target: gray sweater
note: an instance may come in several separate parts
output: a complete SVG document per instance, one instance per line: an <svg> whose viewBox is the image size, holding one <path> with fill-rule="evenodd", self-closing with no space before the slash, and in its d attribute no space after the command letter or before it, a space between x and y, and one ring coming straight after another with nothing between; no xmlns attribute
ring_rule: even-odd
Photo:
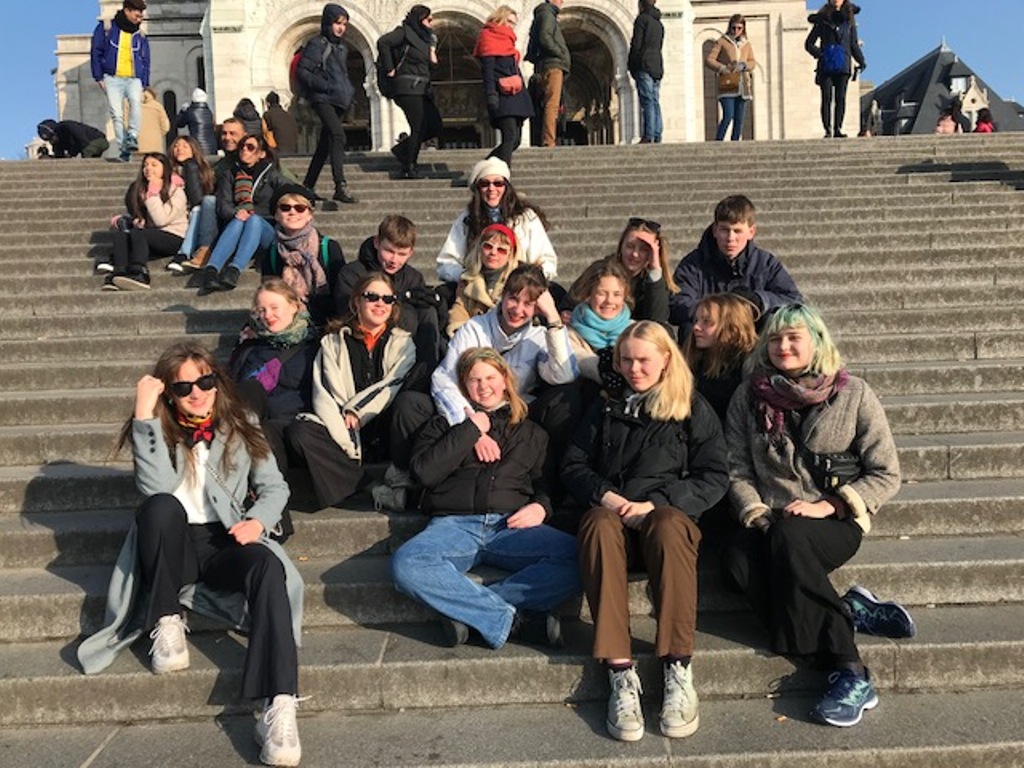
<svg viewBox="0 0 1024 768"><path fill-rule="evenodd" d="M804 444L814 453L852 452L860 458L863 473L857 479L838 488L835 492L848 506L855 520L866 534L870 529L872 515L900 489L900 473L896 448L882 405L865 381L851 375L845 388L824 404L810 409L801 423ZM751 400L749 381L745 381L734 394L727 413L726 435L729 452L730 480L729 497L741 523L748 526L759 516L784 507L794 500L818 501L824 495L789 434L785 430L781 442L774 443L758 428Z"/></svg>

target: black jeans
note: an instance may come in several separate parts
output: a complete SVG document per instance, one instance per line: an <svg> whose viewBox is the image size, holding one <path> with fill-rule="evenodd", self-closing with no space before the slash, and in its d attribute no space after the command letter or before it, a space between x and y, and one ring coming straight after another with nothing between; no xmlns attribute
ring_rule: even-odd
<svg viewBox="0 0 1024 768"><path fill-rule="evenodd" d="M185 585L201 581L211 588L241 592L246 596L250 622L250 630L242 680L242 696L249 699L269 698L281 693L295 695L298 691L298 662L283 564L271 550L259 543L240 546L220 522L202 525L188 524L186 513L180 502L171 494L157 494L145 500L136 512L138 560L143 578L143 587L150 595L145 617L145 629L152 629L160 617L180 613L179 590Z"/></svg>
<svg viewBox="0 0 1024 768"><path fill-rule="evenodd" d="M431 96L426 94L423 95L395 96L394 101L402 110L409 124L409 136L396 146L395 152L405 168L414 169L418 160L421 144L439 136L443 127L443 122L439 111Z"/></svg>
<svg viewBox="0 0 1024 768"><path fill-rule="evenodd" d="M149 259L176 255L181 245L183 238L158 228L148 227L146 228L133 228L127 232L115 231L113 243L113 265L116 274L123 274L130 270L134 273L145 272Z"/></svg>
<svg viewBox="0 0 1024 768"><path fill-rule="evenodd" d="M303 183L309 189L314 189L324 164L329 155L333 180L336 189L346 184L343 167L345 158L346 139L342 119L345 110L329 103L322 102L312 105L322 124L320 135Z"/></svg>
<svg viewBox="0 0 1024 768"><path fill-rule="evenodd" d="M491 152L487 157L496 157L511 165L512 154L520 145L524 118L512 116L499 118L493 122L501 134L501 141Z"/></svg>
<svg viewBox="0 0 1024 768"><path fill-rule="evenodd" d="M829 75L821 75L819 84L821 91L821 116L823 127L827 133L840 133L845 116L847 90L850 79L848 74L841 73ZM832 118L833 103L834 101L834 122Z"/></svg>

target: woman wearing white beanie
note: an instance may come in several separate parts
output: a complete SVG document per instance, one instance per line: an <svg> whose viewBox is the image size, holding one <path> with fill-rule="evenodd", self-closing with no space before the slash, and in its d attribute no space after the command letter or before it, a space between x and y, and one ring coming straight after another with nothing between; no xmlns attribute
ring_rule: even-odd
<svg viewBox="0 0 1024 768"><path fill-rule="evenodd" d="M195 88L191 95L191 103L185 107L178 113L175 124L177 128L186 128L189 135L197 141L205 156L217 154L217 142L214 127L214 120L212 112L207 103L208 97L205 91L200 88Z"/></svg>

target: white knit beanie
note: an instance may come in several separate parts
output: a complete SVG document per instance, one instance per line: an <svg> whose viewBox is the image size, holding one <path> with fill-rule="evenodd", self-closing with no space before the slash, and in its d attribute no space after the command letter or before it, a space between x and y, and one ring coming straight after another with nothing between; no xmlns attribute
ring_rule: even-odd
<svg viewBox="0 0 1024 768"><path fill-rule="evenodd" d="M191 101L194 103L206 103L208 98L206 92L202 89L197 87L193 91L191 95Z"/></svg>
<svg viewBox="0 0 1024 768"><path fill-rule="evenodd" d="M508 181L511 175L510 169L507 163L499 158L495 157L491 157L480 161L474 165L469 175L469 185L474 185L481 177L499 176Z"/></svg>

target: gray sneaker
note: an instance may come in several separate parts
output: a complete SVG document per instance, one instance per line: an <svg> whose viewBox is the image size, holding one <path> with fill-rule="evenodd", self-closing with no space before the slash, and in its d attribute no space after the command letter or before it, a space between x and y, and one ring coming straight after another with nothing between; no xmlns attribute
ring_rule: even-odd
<svg viewBox="0 0 1024 768"><path fill-rule="evenodd" d="M660 716L660 729L663 735L672 738L685 738L696 732L699 726L699 708L698 697L692 682L692 664L684 667L682 662L677 661L664 666L664 694L663 705Z"/></svg>
<svg viewBox="0 0 1024 768"><path fill-rule="evenodd" d="M185 635L188 629L180 615L174 614L161 617L150 634L153 643L150 651L152 671L156 674L163 674L188 668L190 661Z"/></svg>
<svg viewBox="0 0 1024 768"><path fill-rule="evenodd" d="M262 711L256 713L257 721L254 734L256 740L261 746L260 759L265 765L280 766L298 766L301 759L301 745L297 729L296 714L299 699L295 695L277 694L271 702L266 702Z"/></svg>
<svg viewBox="0 0 1024 768"><path fill-rule="evenodd" d="M391 463L387 468L382 483L373 487L371 493L376 510L389 510L399 512L405 511L407 499L407 489L413 486L413 479L409 471L400 469Z"/></svg>
<svg viewBox="0 0 1024 768"><path fill-rule="evenodd" d="M619 671L609 670L609 678L611 689L607 712L606 725L609 735L618 740L631 742L640 740L644 734L644 723L640 700L642 689L641 683L634 667Z"/></svg>

